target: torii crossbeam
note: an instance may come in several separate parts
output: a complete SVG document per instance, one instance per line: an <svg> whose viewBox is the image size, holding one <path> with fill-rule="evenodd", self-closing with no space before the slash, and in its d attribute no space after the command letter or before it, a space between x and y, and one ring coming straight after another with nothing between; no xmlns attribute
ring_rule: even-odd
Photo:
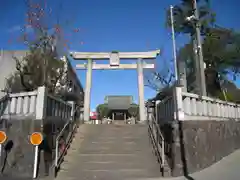
<svg viewBox="0 0 240 180"><path fill-rule="evenodd" d="M144 95L144 85L143 70L144 68L149 69L150 69L154 68L154 64L149 64L145 63L144 64L142 60L149 60L156 59L156 57L160 54L160 50L154 50L156 51L138 52L119 52L115 51L109 52L71 52L70 54L74 60L88 60L87 64L77 64L76 67L78 69L87 69L86 81L84 101L84 120L87 121L89 120L90 110L91 87L92 77L92 70L100 70L123 69L137 69L138 73L138 85L139 105L139 109L140 121L142 121L146 120L145 112ZM137 64L120 64L120 60L137 60ZM109 64L95 64L94 61L97 60L110 60Z"/></svg>

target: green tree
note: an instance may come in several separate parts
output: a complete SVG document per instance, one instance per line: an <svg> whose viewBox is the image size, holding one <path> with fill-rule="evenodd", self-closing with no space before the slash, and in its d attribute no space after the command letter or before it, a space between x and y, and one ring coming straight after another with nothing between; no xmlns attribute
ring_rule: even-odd
<svg viewBox="0 0 240 180"><path fill-rule="evenodd" d="M107 117L109 113L109 109L107 104L99 104L96 109L96 110L98 114L98 118L101 119L104 117Z"/></svg>
<svg viewBox="0 0 240 180"><path fill-rule="evenodd" d="M138 105L134 103L135 104L131 104L130 108L128 110L129 114L134 117L135 117L135 118L139 116L139 106Z"/></svg>
<svg viewBox="0 0 240 180"><path fill-rule="evenodd" d="M110 111L107 104L99 104L96 109L96 110L98 114L98 118L101 119L104 117L107 117L109 115ZM131 104L130 109L129 107L128 112L131 116L135 117L138 117L139 113L139 106L136 104Z"/></svg>
<svg viewBox="0 0 240 180"><path fill-rule="evenodd" d="M202 46L203 50L204 57L204 61L206 65L205 74L206 76L207 90L209 94L215 96L215 91L217 91L221 88L219 82L220 81L224 82L229 80L227 76L232 75L233 81L239 75L240 71L240 46L239 41L240 35L239 33L229 29L219 27L215 27L210 29L205 35ZM187 73L187 81L192 83L194 76L194 60L193 62L194 55L192 50L193 48L192 41L180 49L178 53L178 61L186 61ZM192 86L188 86L188 90L191 91Z"/></svg>
<svg viewBox="0 0 240 180"><path fill-rule="evenodd" d="M219 94L217 94L217 97L219 97L219 99L223 100L232 101L230 102L240 103L240 90L233 82L229 81L224 81L223 85L222 83L223 91L219 92Z"/></svg>
<svg viewBox="0 0 240 180"><path fill-rule="evenodd" d="M240 47L239 40L240 38L239 33L233 30L220 27L215 24L216 19L216 15L210 7L210 0L198 0L199 19L201 27L201 34L203 37L202 44L204 60L206 67L205 73L206 77L207 89L209 95L216 95L215 92L217 92L220 87L220 83L219 80L224 81L228 80L227 75L231 74L234 80L239 73L240 64L239 57ZM190 35L191 39L184 47L179 50L177 60L186 62L187 72L188 91L190 91L194 88L191 83L195 80L195 67L194 60L195 56L193 52L193 37L195 34L194 23L187 22L185 18L194 14L192 0L181 0L179 4L175 5L173 9L174 22L174 26L176 33L181 33ZM168 28L172 27L171 26L170 16L170 12L168 9L167 14L166 23Z"/></svg>
<svg viewBox="0 0 240 180"><path fill-rule="evenodd" d="M184 33L190 35L192 41L195 32L195 24L186 21L186 18L194 14L192 0L180 0L180 3L174 6L173 10L174 22L174 26L176 34ZM163 96L163 92L173 84L174 80L174 73L173 69L169 63L164 65L165 68L161 71L155 72L148 74L146 86L147 86L155 90ZM201 30L202 34L206 34L209 28L213 26L215 21L215 13L210 9L209 0L197 0L199 9L199 19L201 23ZM185 48L180 50L181 58L185 60L187 63L188 70L188 74L192 75L195 72L194 67L193 55L192 50L193 52L192 42L190 44L185 46ZM170 9L167 9L166 24L167 28L171 28ZM191 56L191 57L187 59L182 58L184 56L189 56L189 51ZM179 62L179 56L178 59ZM193 78L195 77L190 77Z"/></svg>
<svg viewBox="0 0 240 180"><path fill-rule="evenodd" d="M223 74L223 75L231 73L235 79L237 74L238 75L240 71L240 33L233 30L219 27L215 27L217 28L211 28L204 38L203 43L204 60L206 64L207 68L210 67L214 68L218 72Z"/></svg>
<svg viewBox="0 0 240 180"><path fill-rule="evenodd" d="M176 33L183 33L192 35L195 33L194 26L193 24L185 20L188 16L189 17L194 14L193 5L193 4L192 0L180 0L180 3L175 5L173 9L174 25L174 26ZM211 9L209 0L197 0L199 12L199 18L201 26L201 34L205 34L208 30L215 22L215 14ZM166 22L167 28L171 28L170 10L167 10Z"/></svg>

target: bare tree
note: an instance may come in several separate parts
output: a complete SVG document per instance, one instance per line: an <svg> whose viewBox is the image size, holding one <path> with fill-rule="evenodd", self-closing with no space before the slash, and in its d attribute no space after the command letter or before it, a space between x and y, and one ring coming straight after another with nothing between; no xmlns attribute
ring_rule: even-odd
<svg viewBox="0 0 240 180"><path fill-rule="evenodd" d="M63 52L67 53L69 46L69 40L65 39L63 29L64 29L59 23L59 18L55 19L52 19L52 12L51 8L47 6L46 1L42 0L34 1L30 0L26 0L26 5L27 9L26 16L26 22L22 29L22 33L19 39L21 43L23 43L27 46L29 50L24 58L15 57L13 56L16 62L16 73L7 79L7 86L6 88L13 92L20 91L31 91L37 88L38 86L45 85L51 93L55 93L57 88L60 86L64 86L63 76L66 72L66 69L64 67L64 62L59 60L59 51L61 51L61 55L63 55Z"/></svg>
<svg viewBox="0 0 240 180"><path fill-rule="evenodd" d="M168 87L173 83L174 77L173 65L172 64L173 61L169 61L165 58L164 58L162 54L161 58L162 56L162 67L159 67L159 64L154 65L157 67L153 70L149 71L145 73L145 86L146 86L156 91L157 92L159 92L166 87Z"/></svg>

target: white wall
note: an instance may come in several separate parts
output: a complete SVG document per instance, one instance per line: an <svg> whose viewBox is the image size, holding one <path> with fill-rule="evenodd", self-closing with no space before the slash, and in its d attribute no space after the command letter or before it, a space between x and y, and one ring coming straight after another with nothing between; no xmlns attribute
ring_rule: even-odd
<svg viewBox="0 0 240 180"><path fill-rule="evenodd" d="M12 74L16 72L16 63L12 56L14 56L18 58L22 58L26 55L27 51L10 51L2 50L0 53L0 86L0 90L3 90L5 88L6 82L5 80L11 76ZM5 94L4 92L0 92L0 99Z"/></svg>

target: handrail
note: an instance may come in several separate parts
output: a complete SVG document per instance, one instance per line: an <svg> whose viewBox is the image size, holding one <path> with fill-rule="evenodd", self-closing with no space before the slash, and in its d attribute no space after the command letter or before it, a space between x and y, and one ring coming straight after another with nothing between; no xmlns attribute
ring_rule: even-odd
<svg viewBox="0 0 240 180"><path fill-rule="evenodd" d="M55 160L54 164L55 174L60 165L66 152L69 147L72 140L77 127L78 127L77 120L75 119L71 119L65 124L62 130L61 130L56 138L55 144L56 142L55 151ZM68 132L69 131L67 135L65 143L65 147L64 151L59 154L59 142L61 138L64 134L67 130ZM71 128L68 130L67 129L67 128Z"/></svg>
<svg viewBox="0 0 240 180"><path fill-rule="evenodd" d="M71 122L71 120L69 120L64 126L62 130L60 132L56 139L57 142L63 134L66 128Z"/></svg>
<svg viewBox="0 0 240 180"><path fill-rule="evenodd" d="M1 98L0 99L0 116L1 118L3 114L5 109L6 108L8 104L1 104L7 102L8 102L10 98L10 96L8 92L6 95L5 95Z"/></svg>
<svg viewBox="0 0 240 180"><path fill-rule="evenodd" d="M157 122L155 117L151 113L151 118L152 119L148 120L149 134L152 143L154 147L155 153L156 154L158 159L160 163L161 168L163 168L165 165L165 140L163 134L162 134L158 123Z"/></svg>

